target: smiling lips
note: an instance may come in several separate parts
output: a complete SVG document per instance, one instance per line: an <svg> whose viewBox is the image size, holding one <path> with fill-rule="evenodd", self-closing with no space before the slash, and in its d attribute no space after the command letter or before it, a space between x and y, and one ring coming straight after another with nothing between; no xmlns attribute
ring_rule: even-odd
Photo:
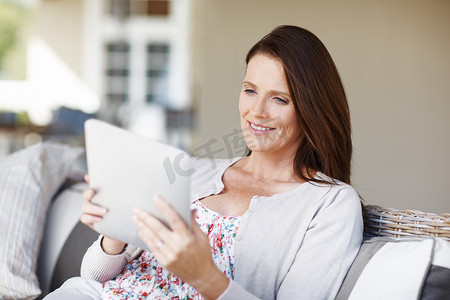
<svg viewBox="0 0 450 300"><path fill-rule="evenodd" d="M275 128L266 127L259 124L258 125L249 121L247 121L249 130L252 134L258 135L262 135L267 134L275 130Z"/></svg>

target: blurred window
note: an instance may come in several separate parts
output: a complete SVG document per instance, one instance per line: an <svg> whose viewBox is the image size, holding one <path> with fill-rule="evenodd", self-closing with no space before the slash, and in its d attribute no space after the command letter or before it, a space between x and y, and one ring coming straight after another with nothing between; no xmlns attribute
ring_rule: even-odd
<svg viewBox="0 0 450 300"><path fill-rule="evenodd" d="M166 43L153 43L147 45L147 84L146 103L157 103L167 107L168 105L169 77L168 79L169 67L170 46Z"/></svg>
<svg viewBox="0 0 450 300"><path fill-rule="evenodd" d="M153 17L154 16L160 16L165 17L169 16L170 12L170 4L169 0L109 0L107 6L107 11L111 16L121 18L126 18L130 16L136 16L141 15Z"/></svg>
<svg viewBox="0 0 450 300"><path fill-rule="evenodd" d="M109 103L120 104L128 101L128 89L129 67L129 44L122 42L111 42L106 45L107 56L106 73L107 80L106 81L106 93Z"/></svg>

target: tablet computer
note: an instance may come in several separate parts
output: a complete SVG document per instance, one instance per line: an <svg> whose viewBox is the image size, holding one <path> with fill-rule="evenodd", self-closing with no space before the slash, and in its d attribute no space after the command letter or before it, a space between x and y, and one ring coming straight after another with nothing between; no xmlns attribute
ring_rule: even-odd
<svg viewBox="0 0 450 300"><path fill-rule="evenodd" d="M152 199L157 193L169 202L190 227L190 179L189 165L190 159L187 153L179 149L128 131L95 119L85 121L85 140L88 172L90 177L90 187L97 191L92 201L107 208L108 212L101 221L95 224L94 228L100 233L144 249L148 248L138 235L138 230L132 219L132 209L136 207L144 209L167 224L163 215L153 203Z"/></svg>

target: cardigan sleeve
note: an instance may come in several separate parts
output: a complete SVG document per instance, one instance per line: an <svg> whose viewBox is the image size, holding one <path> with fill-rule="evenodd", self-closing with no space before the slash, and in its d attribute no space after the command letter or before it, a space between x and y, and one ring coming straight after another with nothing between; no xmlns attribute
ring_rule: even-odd
<svg viewBox="0 0 450 300"><path fill-rule="evenodd" d="M261 298L259 298L247 291L233 280L229 280L229 283L226 290L216 299L219 300L231 300L240 299L253 300L257 300Z"/></svg>
<svg viewBox="0 0 450 300"><path fill-rule="evenodd" d="M294 262L282 283L277 294L277 299L334 299L349 268L358 253L362 240L363 224L361 206L358 194L353 188L349 187L340 190L332 200L324 203L316 213L311 222L296 256Z"/></svg>
<svg viewBox="0 0 450 300"><path fill-rule="evenodd" d="M102 234L99 237L86 252L83 258L81 266L81 277L98 281L102 283L116 277L123 269L126 264L140 255L144 250L128 244L122 253L115 255L111 255L104 252L101 246Z"/></svg>

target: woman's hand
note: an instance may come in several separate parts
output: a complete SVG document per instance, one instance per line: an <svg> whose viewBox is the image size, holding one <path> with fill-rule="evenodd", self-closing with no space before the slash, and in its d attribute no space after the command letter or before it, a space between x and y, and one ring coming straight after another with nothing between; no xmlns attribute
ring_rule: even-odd
<svg viewBox="0 0 450 300"><path fill-rule="evenodd" d="M102 220L104 216L108 211L105 207L92 203L92 199L94 198L95 194L95 190L88 188L83 193L83 197L86 201L83 205L82 210L83 212L80 218L80 221L95 231L94 224ZM108 254L117 254L122 252L125 246L125 243L121 241L105 236L104 236L102 240L101 245L104 251ZM89 175L85 175L84 179L89 184Z"/></svg>
<svg viewBox="0 0 450 300"><path fill-rule="evenodd" d="M194 210L191 215L191 228L189 228L185 222L173 208L161 196L155 196L153 200L155 204L165 217L170 227L170 229L159 220L150 214L140 209L134 209L134 221L139 229L139 236L148 246L161 266L178 276L182 280L188 283L196 289L204 298L211 299L215 299L223 293L228 285L228 279L215 265L212 258L208 237L203 233L195 220L196 213Z"/></svg>

